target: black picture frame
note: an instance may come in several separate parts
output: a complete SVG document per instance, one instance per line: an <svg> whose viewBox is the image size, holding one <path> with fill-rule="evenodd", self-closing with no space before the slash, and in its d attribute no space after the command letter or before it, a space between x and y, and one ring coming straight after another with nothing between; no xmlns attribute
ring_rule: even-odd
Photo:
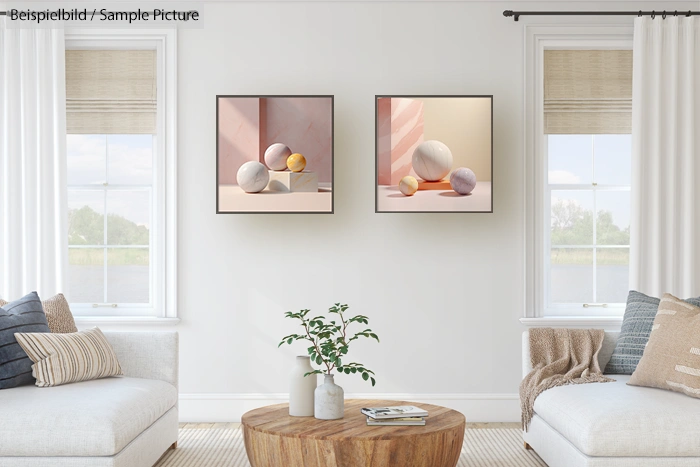
<svg viewBox="0 0 700 467"><path fill-rule="evenodd" d="M494 128L493 95L421 95L417 94L411 95L384 95L375 95L375 176L374 180L375 188L375 213L379 214L383 214L387 213L391 214L395 213L406 214L418 213L461 214L490 214L494 212L494 180L495 176L494 169L494 155L493 142ZM379 160L378 156L379 150L378 106L380 98L405 98L409 99L422 98L486 98L490 99L490 114L491 119L490 123L491 175L490 200L490 211L441 211L395 211L379 210L378 200L379 182Z"/></svg>
<svg viewBox="0 0 700 467"><path fill-rule="evenodd" d="M215 177L216 201L216 214L322 214L334 214L335 200L335 153L334 146L335 142L334 115L335 104L334 99L334 95L299 95L291 94L287 95L257 94L246 95L232 94L224 94L222 95L216 95L216 124L215 128L216 148L216 173ZM331 211L222 211L220 207L219 178L219 160L220 156L219 139L219 103L221 98L322 98L331 99Z"/></svg>

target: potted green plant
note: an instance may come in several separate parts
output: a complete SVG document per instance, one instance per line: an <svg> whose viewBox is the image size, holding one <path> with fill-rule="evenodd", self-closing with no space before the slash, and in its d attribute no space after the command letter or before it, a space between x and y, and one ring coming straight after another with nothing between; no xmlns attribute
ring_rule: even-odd
<svg viewBox="0 0 700 467"><path fill-rule="evenodd" d="M368 317L364 315L357 315L351 318L346 318L344 314L350 307L346 304L337 303L328 309L329 314L336 315L335 319L330 319L323 316L309 317L310 310L304 309L296 313L286 312L285 317L298 320L305 331L301 334L291 334L284 337L278 347L284 344L291 344L296 341L306 341L311 344L307 349L307 353L311 362L323 368L313 369L302 374L304 378L314 375L324 374L324 383L316 388L314 394L314 417L321 419L338 419L343 417L344 405L344 393L342 388L334 383L334 370L339 373L350 374L358 374L366 381L370 381L373 387L376 383L374 372L368 369L361 363L343 361L348 353L350 344L354 341L363 338L375 339L379 343L379 338L372 330L368 328L358 332L350 332L349 327L354 324L368 325L369 321ZM290 405L293 396L290 392Z"/></svg>

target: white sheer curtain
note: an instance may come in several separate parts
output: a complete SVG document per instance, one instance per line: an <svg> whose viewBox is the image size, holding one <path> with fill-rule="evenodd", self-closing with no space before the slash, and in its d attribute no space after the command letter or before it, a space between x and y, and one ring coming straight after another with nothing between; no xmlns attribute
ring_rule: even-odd
<svg viewBox="0 0 700 467"><path fill-rule="evenodd" d="M34 290L47 297L63 291L66 277L67 261L67 211L65 120L65 50L63 29L16 28L8 26L5 18L0 18L0 296L10 301Z"/></svg>
<svg viewBox="0 0 700 467"><path fill-rule="evenodd" d="M630 278L631 288L656 296L668 291L683 298L700 295L700 23L693 17L679 17L635 18L633 60L632 151L633 155Z"/></svg>

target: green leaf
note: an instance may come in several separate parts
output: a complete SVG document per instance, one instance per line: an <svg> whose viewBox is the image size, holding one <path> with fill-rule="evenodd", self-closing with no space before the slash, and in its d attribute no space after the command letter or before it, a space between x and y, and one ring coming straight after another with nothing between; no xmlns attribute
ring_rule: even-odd
<svg viewBox="0 0 700 467"><path fill-rule="evenodd" d="M321 365L323 362L323 360L321 356L317 356L316 360L316 364Z"/></svg>
<svg viewBox="0 0 700 467"><path fill-rule="evenodd" d="M347 367L346 367L343 369L345 374L349 374L351 373L351 369Z"/></svg>
<svg viewBox="0 0 700 467"><path fill-rule="evenodd" d="M353 375L354 374L357 372L357 368L355 368L353 367L351 371L352 371Z"/></svg>
<svg viewBox="0 0 700 467"><path fill-rule="evenodd" d="M371 378L371 383L373 387L374 387L376 383L375 378L371 377L370 380Z"/></svg>
<svg viewBox="0 0 700 467"><path fill-rule="evenodd" d="M334 356L334 362L339 368L341 365L341 359L339 358L335 358Z"/></svg>
<svg viewBox="0 0 700 467"><path fill-rule="evenodd" d="M290 337L287 341L287 344L291 344L293 342L294 338Z"/></svg>
<svg viewBox="0 0 700 467"><path fill-rule="evenodd" d="M368 373L364 372L366 373L362 373L362 376L363 380L367 381L369 378L370 377Z"/></svg>

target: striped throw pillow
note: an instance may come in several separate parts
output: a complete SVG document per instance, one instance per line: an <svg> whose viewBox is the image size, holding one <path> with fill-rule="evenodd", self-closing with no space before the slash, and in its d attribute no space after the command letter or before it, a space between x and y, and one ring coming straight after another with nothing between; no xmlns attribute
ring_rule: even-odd
<svg viewBox="0 0 700 467"><path fill-rule="evenodd" d="M69 305L64 295L60 293L52 297L41 302L49 327L51 333L70 333L78 331L72 314L70 310ZM0 308L8 303L0 298Z"/></svg>
<svg viewBox="0 0 700 467"><path fill-rule="evenodd" d="M660 302L660 298L650 297L638 291L630 290L628 297L620 334L611 357L605 369L603 374L622 374L631 375L635 370L642 356L650 335L652 327ZM684 299L689 303L696 306L700 306L700 297Z"/></svg>
<svg viewBox="0 0 700 467"><path fill-rule="evenodd" d="M36 380L36 385L40 387L50 387L69 383L122 375L123 373L115 352L98 327L89 330L72 333L57 334L45 333L19 333L15 335L19 343L34 363L32 367L32 373Z"/></svg>
<svg viewBox="0 0 700 467"><path fill-rule="evenodd" d="M0 390L35 383L32 374L32 362L16 340L15 333L20 332L49 332L47 321L43 311L41 302L37 293L33 292L17 300L0 306Z"/></svg>
<svg viewBox="0 0 700 467"><path fill-rule="evenodd" d="M700 308L666 293L661 300L644 353L629 381L629 385L660 388L683 393L692 397L700 398Z"/></svg>

